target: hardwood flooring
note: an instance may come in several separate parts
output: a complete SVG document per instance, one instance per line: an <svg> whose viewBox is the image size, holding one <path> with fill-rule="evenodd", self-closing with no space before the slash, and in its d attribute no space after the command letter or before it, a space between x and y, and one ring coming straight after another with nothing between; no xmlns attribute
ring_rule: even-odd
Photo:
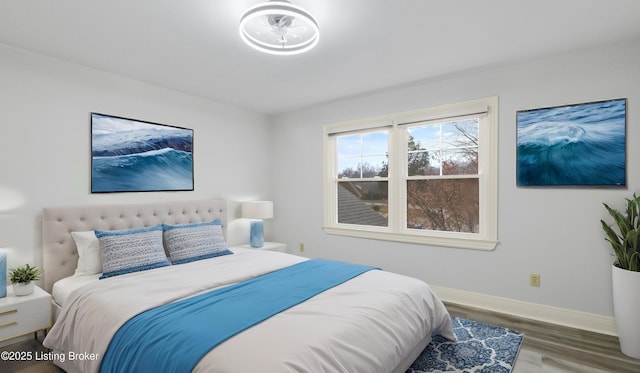
<svg viewBox="0 0 640 373"><path fill-rule="evenodd" d="M521 349L512 373L640 373L640 361L624 356L619 350L617 338L599 334L511 316L490 311L446 303L447 308L452 315L505 327L521 332L525 335ZM65 373L50 362L44 361L35 361L9 362L0 360L0 373ZM43 352L44 348L39 340L32 339L1 348L0 351L24 351Z"/></svg>
<svg viewBox="0 0 640 373"><path fill-rule="evenodd" d="M65 372L49 361L38 361L34 359L22 361L7 361L0 359L0 372L5 373L63 373ZM0 351L31 352L32 356L36 353L44 354L45 348L41 345L42 338L38 339L33 338L28 340L20 342L0 348Z"/></svg>

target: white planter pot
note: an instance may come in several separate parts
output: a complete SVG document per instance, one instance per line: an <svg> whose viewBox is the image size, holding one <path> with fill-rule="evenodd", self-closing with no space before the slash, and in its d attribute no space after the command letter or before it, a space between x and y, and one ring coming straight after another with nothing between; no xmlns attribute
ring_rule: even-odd
<svg viewBox="0 0 640 373"><path fill-rule="evenodd" d="M613 266L612 275L614 311L619 339L622 353L633 358L640 359L640 272L635 272L626 270Z"/></svg>
<svg viewBox="0 0 640 373"><path fill-rule="evenodd" d="M13 283L12 285L13 291L16 296L22 296L31 294L34 290L34 282L32 281L28 283Z"/></svg>

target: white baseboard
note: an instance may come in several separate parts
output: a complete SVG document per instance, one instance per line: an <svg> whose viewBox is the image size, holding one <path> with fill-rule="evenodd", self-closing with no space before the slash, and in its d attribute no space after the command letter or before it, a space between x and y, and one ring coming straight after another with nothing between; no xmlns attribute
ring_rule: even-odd
<svg viewBox="0 0 640 373"><path fill-rule="evenodd" d="M430 286L441 300L462 305L498 312L525 318L603 334L617 336L615 318L601 315L566 309L528 302L471 292L436 286Z"/></svg>

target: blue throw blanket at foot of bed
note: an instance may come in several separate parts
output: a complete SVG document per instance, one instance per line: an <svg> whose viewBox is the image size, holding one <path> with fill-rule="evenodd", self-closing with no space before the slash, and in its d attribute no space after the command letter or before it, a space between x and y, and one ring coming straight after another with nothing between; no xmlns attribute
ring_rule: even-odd
<svg viewBox="0 0 640 373"><path fill-rule="evenodd" d="M153 308L130 319L114 335L101 364L100 372L190 372L202 357L216 346L238 333L306 300L322 292L349 280L363 273L377 268L320 259L312 259L250 280L180 301Z"/></svg>

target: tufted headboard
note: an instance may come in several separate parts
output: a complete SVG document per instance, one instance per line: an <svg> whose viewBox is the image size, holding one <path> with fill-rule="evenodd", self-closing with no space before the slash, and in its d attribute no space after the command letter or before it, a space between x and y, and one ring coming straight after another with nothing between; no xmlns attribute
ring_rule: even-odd
<svg viewBox="0 0 640 373"><path fill-rule="evenodd" d="M42 221L44 286L47 292L51 292L53 284L60 279L74 274L78 259L78 254L71 235L72 231L107 230L114 230L153 226L160 223L177 224L210 221L214 219L220 219L225 236L227 231L227 203L223 200L203 200L199 201L162 202L150 204L104 205L44 208Z"/></svg>

